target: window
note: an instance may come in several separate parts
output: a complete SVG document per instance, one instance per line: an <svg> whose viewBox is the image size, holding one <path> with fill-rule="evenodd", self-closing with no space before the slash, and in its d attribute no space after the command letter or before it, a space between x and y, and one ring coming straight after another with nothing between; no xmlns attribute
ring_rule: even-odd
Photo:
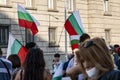
<svg viewBox="0 0 120 80"><path fill-rule="evenodd" d="M7 47L9 35L9 26L7 25L0 25L0 47Z"/></svg>
<svg viewBox="0 0 120 80"><path fill-rule="evenodd" d="M26 0L26 6L28 7L32 7L33 5L33 4L32 0Z"/></svg>
<svg viewBox="0 0 120 80"><path fill-rule="evenodd" d="M112 16L111 11L110 13L110 9L109 0L104 0L104 16Z"/></svg>
<svg viewBox="0 0 120 80"><path fill-rule="evenodd" d="M25 33L26 35L26 43L31 42L35 41L34 40L34 37L29 29L26 29Z"/></svg>
<svg viewBox="0 0 120 80"><path fill-rule="evenodd" d="M0 4L6 4L6 0L0 0Z"/></svg>
<svg viewBox="0 0 120 80"><path fill-rule="evenodd" d="M56 44L56 28L49 28L49 46L55 46Z"/></svg>
<svg viewBox="0 0 120 80"><path fill-rule="evenodd" d="M56 9L56 0L48 0L48 8L51 9Z"/></svg>
<svg viewBox="0 0 120 80"><path fill-rule="evenodd" d="M107 44L110 44L110 29L105 29L105 39Z"/></svg>
<svg viewBox="0 0 120 80"><path fill-rule="evenodd" d="M75 0L68 0L68 10L70 11L74 11L74 7L75 5L74 4Z"/></svg>
<svg viewBox="0 0 120 80"><path fill-rule="evenodd" d="M104 0L104 11L107 12L109 11L109 0Z"/></svg>

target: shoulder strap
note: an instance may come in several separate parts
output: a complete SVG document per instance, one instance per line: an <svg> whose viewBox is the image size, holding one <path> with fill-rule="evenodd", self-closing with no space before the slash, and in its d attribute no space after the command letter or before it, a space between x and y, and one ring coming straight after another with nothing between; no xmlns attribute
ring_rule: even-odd
<svg viewBox="0 0 120 80"><path fill-rule="evenodd" d="M6 69L11 80L11 75L8 67L2 59L0 59L1 63L2 62Z"/></svg>
<svg viewBox="0 0 120 80"><path fill-rule="evenodd" d="M21 69L20 74L20 80L23 80L23 69Z"/></svg>

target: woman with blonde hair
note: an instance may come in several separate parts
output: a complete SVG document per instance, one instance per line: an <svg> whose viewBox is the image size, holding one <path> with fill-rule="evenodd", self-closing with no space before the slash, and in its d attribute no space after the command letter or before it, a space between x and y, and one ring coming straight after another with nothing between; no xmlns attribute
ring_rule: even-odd
<svg viewBox="0 0 120 80"><path fill-rule="evenodd" d="M87 41L82 44L79 48L79 50L80 52L76 54L77 58L78 61L82 68L82 73L87 76L86 79L86 80L90 80L88 79L93 80L120 80L120 71L114 70L114 67L113 62L108 49L104 41L100 38L94 38L92 39Z"/></svg>

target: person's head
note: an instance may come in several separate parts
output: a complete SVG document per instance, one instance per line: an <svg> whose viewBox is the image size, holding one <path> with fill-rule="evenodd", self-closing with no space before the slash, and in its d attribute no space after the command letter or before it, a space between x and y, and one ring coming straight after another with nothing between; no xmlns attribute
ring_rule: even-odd
<svg viewBox="0 0 120 80"><path fill-rule="evenodd" d="M98 77L102 75L106 72L114 68L111 56L110 55L108 48L105 43L101 38L94 38L88 41L84 42L84 44L79 47L79 51L80 51L77 55L76 53L78 61L81 65L82 67L83 73L87 73L89 77L90 76L91 78L91 76L94 77L92 76ZM95 72L91 72L91 70L93 71ZM90 72L90 75L89 74Z"/></svg>
<svg viewBox="0 0 120 80"><path fill-rule="evenodd" d="M54 60L55 62L59 62L60 58L60 54L59 53L55 53L57 54L54 54Z"/></svg>
<svg viewBox="0 0 120 80"><path fill-rule="evenodd" d="M12 54L8 57L8 61L9 59L12 63L12 67L13 69L21 67L21 64L19 56L16 54Z"/></svg>
<svg viewBox="0 0 120 80"><path fill-rule="evenodd" d="M32 48L36 48L37 46L35 42L29 42L28 44L27 42L25 46L28 50Z"/></svg>
<svg viewBox="0 0 120 80"><path fill-rule="evenodd" d="M90 38L89 34L85 33L84 33L80 36L79 41L80 43L86 41L84 40L90 39Z"/></svg>
<svg viewBox="0 0 120 80"><path fill-rule="evenodd" d="M118 53L117 52L117 48L120 46L117 44L116 44L114 46L114 52Z"/></svg>
<svg viewBox="0 0 120 80"><path fill-rule="evenodd" d="M116 50L116 52L120 58L120 47L117 47Z"/></svg>
<svg viewBox="0 0 120 80"><path fill-rule="evenodd" d="M115 44L114 47L115 48L119 47L119 44Z"/></svg>
<svg viewBox="0 0 120 80"><path fill-rule="evenodd" d="M79 48L75 48L77 49L74 49L73 53L74 51L74 55L75 54L79 53Z"/></svg>
<svg viewBox="0 0 120 80"><path fill-rule="evenodd" d="M109 45L108 48L110 52L111 55L113 55L114 47L111 45Z"/></svg>
<svg viewBox="0 0 120 80"><path fill-rule="evenodd" d="M0 55L1 57L3 53L2 52L2 51L0 47Z"/></svg>
<svg viewBox="0 0 120 80"><path fill-rule="evenodd" d="M24 71L24 80L32 80L30 79L35 80L43 80L43 76L45 67L45 62L43 52L41 49L37 48L33 48L29 50L25 60Z"/></svg>
<svg viewBox="0 0 120 80"><path fill-rule="evenodd" d="M77 54L81 53L79 52L79 48L75 48L77 49L74 49L73 53L74 51L74 59L75 63L78 63Z"/></svg>

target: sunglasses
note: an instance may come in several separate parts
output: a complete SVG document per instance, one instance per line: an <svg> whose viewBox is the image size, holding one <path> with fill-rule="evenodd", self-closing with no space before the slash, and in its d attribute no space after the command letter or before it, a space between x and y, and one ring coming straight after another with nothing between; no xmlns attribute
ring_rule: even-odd
<svg viewBox="0 0 120 80"><path fill-rule="evenodd" d="M93 41L89 40L91 41L87 41L83 46L85 48L87 48L94 44Z"/></svg>

